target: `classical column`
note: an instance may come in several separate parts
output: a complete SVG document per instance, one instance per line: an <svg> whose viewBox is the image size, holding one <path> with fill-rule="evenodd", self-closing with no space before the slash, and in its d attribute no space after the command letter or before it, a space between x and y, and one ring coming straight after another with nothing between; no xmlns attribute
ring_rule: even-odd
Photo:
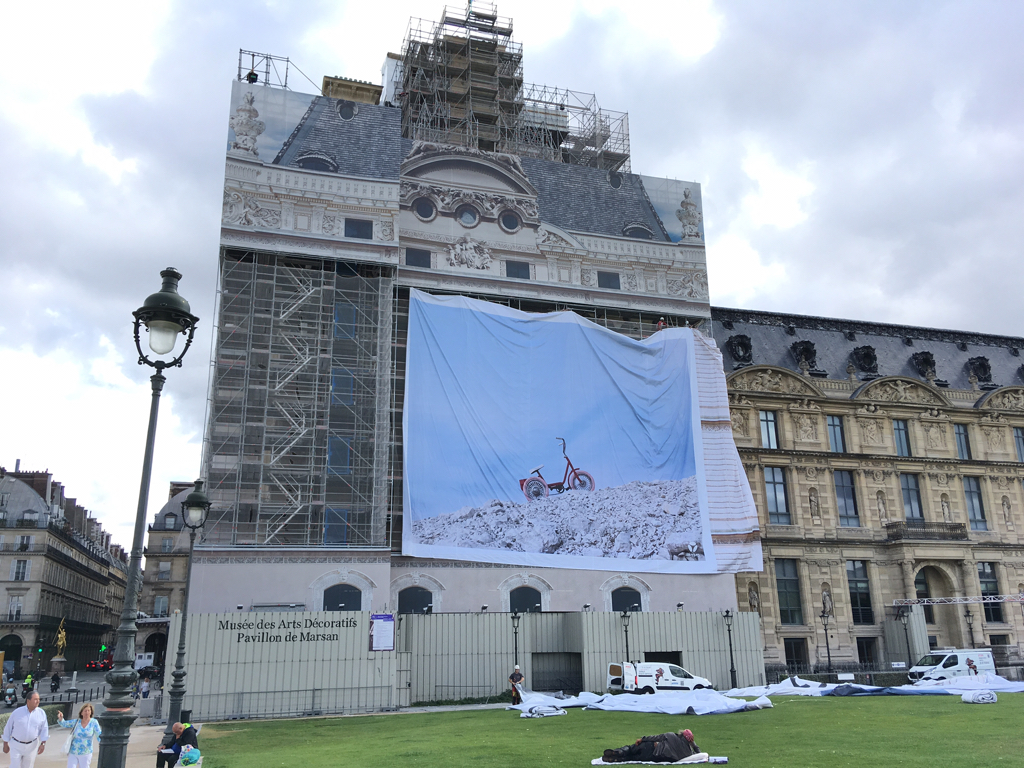
<svg viewBox="0 0 1024 768"><path fill-rule="evenodd" d="M903 575L905 599L916 599L917 596L916 591L914 569L914 560L901 560L899 563L901 567Z"/></svg>

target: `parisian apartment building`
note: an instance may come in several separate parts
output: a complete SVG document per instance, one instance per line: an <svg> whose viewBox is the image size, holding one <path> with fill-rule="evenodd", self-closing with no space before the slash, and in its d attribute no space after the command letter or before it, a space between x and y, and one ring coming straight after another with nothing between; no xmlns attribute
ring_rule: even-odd
<svg viewBox="0 0 1024 768"><path fill-rule="evenodd" d="M62 621L66 630L66 670L83 669L86 662L100 657L102 647L111 645L124 603L128 559L121 546L113 542L98 520L72 498L66 496L64 486L48 472L20 471L20 463L13 473L0 467L0 576L4 593L0 610L0 651L4 651L4 671L22 673L39 669L49 670L49 660L56 655L55 638Z"/></svg>

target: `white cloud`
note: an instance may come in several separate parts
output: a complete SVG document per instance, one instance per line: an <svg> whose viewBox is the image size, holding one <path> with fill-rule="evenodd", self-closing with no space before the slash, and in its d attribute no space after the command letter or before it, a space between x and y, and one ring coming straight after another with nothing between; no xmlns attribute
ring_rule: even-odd
<svg viewBox="0 0 1024 768"><path fill-rule="evenodd" d="M707 254L710 292L716 305L727 306L746 306L755 296L768 294L779 288L786 279L786 267L777 263L767 263L746 237L734 232L729 232L707 243Z"/></svg>
<svg viewBox="0 0 1024 768"><path fill-rule="evenodd" d="M749 146L741 167L745 174L759 186L757 192L749 194L742 200L743 212L747 222L754 227L772 226L778 229L789 229L805 221L809 217L804 207L804 200L814 192L814 186L808 179L811 164L803 162L794 170L786 169L778 163L771 153L755 145Z"/></svg>

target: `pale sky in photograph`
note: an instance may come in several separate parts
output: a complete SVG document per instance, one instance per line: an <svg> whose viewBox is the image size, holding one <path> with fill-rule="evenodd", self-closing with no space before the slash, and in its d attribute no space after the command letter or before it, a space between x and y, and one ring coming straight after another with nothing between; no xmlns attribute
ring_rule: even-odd
<svg viewBox="0 0 1024 768"><path fill-rule="evenodd" d="M504 2L497 11L514 20L515 40L523 45L525 80L596 94L603 108L629 113L633 172L701 183L712 304L1021 336L1019 250L1024 238L1023 4L1002 2L643 2ZM444 3L115 1L81 4L62 1L55 5L19 3L6 8L0 38L8 63L0 96L0 395L0 465L50 472L126 546L131 543L149 404L149 369L136 364L130 313L160 287L159 270L173 265L183 273L180 289L202 321L183 368L169 371L162 404L149 514L167 499L168 481L198 477L206 405L230 88L242 48L291 58L290 87L312 93L327 74L380 82L385 54L400 50L410 16L439 19Z"/></svg>

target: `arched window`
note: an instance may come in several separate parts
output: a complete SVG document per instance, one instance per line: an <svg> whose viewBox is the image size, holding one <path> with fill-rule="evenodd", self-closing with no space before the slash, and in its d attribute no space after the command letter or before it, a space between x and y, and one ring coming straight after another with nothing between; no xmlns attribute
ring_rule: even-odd
<svg viewBox="0 0 1024 768"><path fill-rule="evenodd" d="M431 592L423 587L416 586L412 586L400 591L398 597L398 614L408 614L413 613L420 614L432 612L433 596Z"/></svg>
<svg viewBox="0 0 1024 768"><path fill-rule="evenodd" d="M540 612L542 603L541 594L538 590L527 586L523 586L512 590L509 595L510 599L510 611L514 613L536 612Z"/></svg>
<svg viewBox="0 0 1024 768"><path fill-rule="evenodd" d="M324 590L324 602L323 611L362 611L362 592L356 587L349 584L338 584Z"/></svg>
<svg viewBox="0 0 1024 768"><path fill-rule="evenodd" d="M616 612L629 611L634 612L642 610L642 604L640 592L638 590L628 587L620 587L612 591L612 610Z"/></svg>

